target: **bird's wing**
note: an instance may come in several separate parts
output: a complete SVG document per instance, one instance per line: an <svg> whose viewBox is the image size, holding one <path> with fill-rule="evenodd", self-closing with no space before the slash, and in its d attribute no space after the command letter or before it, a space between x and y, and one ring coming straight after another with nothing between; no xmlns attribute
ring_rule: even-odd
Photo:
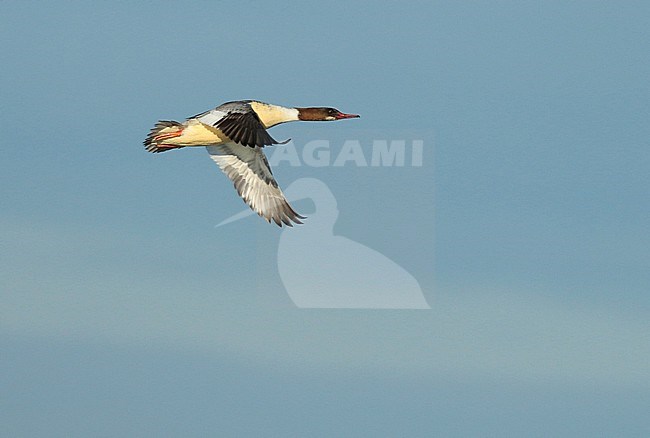
<svg viewBox="0 0 650 438"><path fill-rule="evenodd" d="M253 110L246 112L230 112L217 122L214 126L222 131L225 135L236 143L254 148L255 147L262 147L275 144L281 144L281 142L276 141L266 130L257 114Z"/></svg>
<svg viewBox="0 0 650 438"><path fill-rule="evenodd" d="M288 226L292 226L292 222L300 224L304 217L295 212L286 199L273 176L267 160L260 147L245 147L239 144L231 143L216 146L207 146L206 148L211 157L233 183L238 193L249 206L254 211L269 222L273 221L281 227L283 223Z"/></svg>
<svg viewBox="0 0 650 438"><path fill-rule="evenodd" d="M219 121L225 117L227 113L218 109L213 109L208 111L207 111L188 118L188 120L193 119L197 119L202 123L211 126L215 126Z"/></svg>
<svg viewBox="0 0 650 438"><path fill-rule="evenodd" d="M218 107L210 111L191 117L197 119L203 123L217 128L223 132L226 136L234 142L249 147L263 147L269 145L287 143L276 141L266 130L259 117L247 101L239 101L237 102L229 102Z"/></svg>

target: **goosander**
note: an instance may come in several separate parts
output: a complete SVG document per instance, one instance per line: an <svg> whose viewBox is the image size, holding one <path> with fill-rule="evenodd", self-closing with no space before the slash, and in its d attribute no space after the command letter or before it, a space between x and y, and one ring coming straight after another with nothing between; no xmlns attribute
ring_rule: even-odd
<svg viewBox="0 0 650 438"><path fill-rule="evenodd" d="M356 114L345 114L336 109L327 107L285 107L252 100L243 100L224 103L211 110L195 115L182 122L163 120L157 122L144 141L146 150L154 153L194 146L205 146L210 156L233 183L239 195L249 207L268 222L272 220L279 226L286 225L291 227L293 223L303 224L300 220L305 218L297 213L289 204L273 176L268 162L262 150L266 146L284 144L290 140L280 142L271 137L267 129L282 123L294 121L330 121L361 117Z"/></svg>

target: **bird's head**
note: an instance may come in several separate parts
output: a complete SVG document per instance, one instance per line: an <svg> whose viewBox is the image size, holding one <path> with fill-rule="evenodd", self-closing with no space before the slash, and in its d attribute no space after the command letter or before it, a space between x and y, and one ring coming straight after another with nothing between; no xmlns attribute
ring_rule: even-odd
<svg viewBox="0 0 650 438"><path fill-rule="evenodd" d="M299 120L306 121L331 121L352 118L359 118L360 116L356 114L346 114L334 108L324 107L309 107L307 108L296 108L299 113Z"/></svg>

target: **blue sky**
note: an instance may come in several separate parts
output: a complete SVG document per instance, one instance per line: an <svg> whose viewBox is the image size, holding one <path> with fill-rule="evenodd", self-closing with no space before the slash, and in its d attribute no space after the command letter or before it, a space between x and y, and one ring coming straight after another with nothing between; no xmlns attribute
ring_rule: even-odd
<svg viewBox="0 0 650 438"><path fill-rule="evenodd" d="M277 4L197 2L184 5L3 2L0 31L4 43L0 77L3 126L0 183L0 260L1 424L10 436L204 436L225 435L398 436L641 436L650 433L646 408L650 403L650 251L649 216L650 115L649 6L643 2L494 2L382 3L373 2ZM404 168L277 166L273 170L282 187L303 176L326 181L341 211L334 231L392 258L419 281L431 310L297 309L288 297L277 272L278 229L253 216L217 229L214 225L245 207L203 150L182 150L154 156L143 151L142 140L156 119L181 119L230 100L247 98L295 106L326 105L363 115L361 119L331 124L289 124L272 129L275 139L292 138L298 148L313 139L329 140L334 151L347 139L358 139L366 149L373 139L423 139L425 150L422 166ZM310 203L298 202L298 209L309 212Z"/></svg>

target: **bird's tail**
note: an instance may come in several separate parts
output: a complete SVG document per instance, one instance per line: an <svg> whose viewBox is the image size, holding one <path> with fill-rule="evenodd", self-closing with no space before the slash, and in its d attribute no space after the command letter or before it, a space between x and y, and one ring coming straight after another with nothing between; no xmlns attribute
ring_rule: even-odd
<svg viewBox="0 0 650 438"><path fill-rule="evenodd" d="M180 136L182 134L183 128L181 123L174 121L159 120L150 131L143 143L147 151L157 153L184 147L185 146L181 146L170 144L165 144L164 140Z"/></svg>

